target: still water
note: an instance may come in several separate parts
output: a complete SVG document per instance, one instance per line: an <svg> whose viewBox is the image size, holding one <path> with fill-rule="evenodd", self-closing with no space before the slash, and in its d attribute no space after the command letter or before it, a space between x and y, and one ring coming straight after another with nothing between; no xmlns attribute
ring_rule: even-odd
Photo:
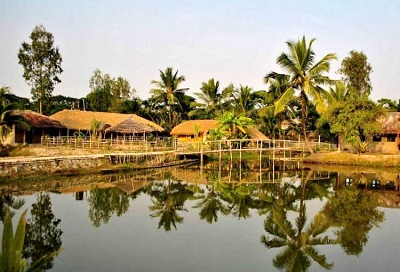
<svg viewBox="0 0 400 272"><path fill-rule="evenodd" d="M21 213L28 209L28 223L24 253L29 260L35 260L45 253L63 249L59 255L45 264L42 270L57 271L328 271L400 271L400 216L397 173L367 169L315 170L288 165L267 171L256 164L229 164L225 164L157 169L145 172L133 172L116 175L73 177L66 179L54 178L34 183L21 182L1 184L1 208L13 206L15 226ZM377 188L372 188L372 180L379 180Z"/></svg>

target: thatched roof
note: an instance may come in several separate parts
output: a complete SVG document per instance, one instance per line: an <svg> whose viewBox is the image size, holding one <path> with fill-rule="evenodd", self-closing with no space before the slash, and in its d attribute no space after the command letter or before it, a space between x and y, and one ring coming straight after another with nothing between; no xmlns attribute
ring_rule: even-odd
<svg viewBox="0 0 400 272"><path fill-rule="evenodd" d="M128 118L117 124L106 129L105 131L107 132L111 132L125 134L141 133L150 132L156 131L156 129L148 125L139 122L131 117L128 117Z"/></svg>
<svg viewBox="0 0 400 272"><path fill-rule="evenodd" d="M217 128L221 126L218 122L217 120L188 120L190 121L185 121L173 128L170 134L175 136L179 135L183 135L187 136L191 135L195 135L195 128L197 127L199 133L203 134L207 132L212 128Z"/></svg>
<svg viewBox="0 0 400 272"><path fill-rule="evenodd" d="M380 120L381 126L381 131L382 133L391 134L395 134L400 133L400 112L389 112Z"/></svg>
<svg viewBox="0 0 400 272"><path fill-rule="evenodd" d="M246 133L249 138L256 140L263 140L270 139L255 127L251 126L252 127L245 128Z"/></svg>
<svg viewBox="0 0 400 272"><path fill-rule="evenodd" d="M175 136L182 135L186 136L190 136L195 134L195 128L197 125L199 133L203 134L208 132L212 128L216 129L222 126L218 124L218 120L190 120L182 123L173 128L170 134ZM252 139L260 140L265 139L269 138L266 136L255 127L252 126L245 129L247 135Z"/></svg>
<svg viewBox="0 0 400 272"><path fill-rule="evenodd" d="M15 110L11 113L14 115L18 115L23 117L30 123L32 127L37 128L52 128L65 129L67 128L63 125L57 120L53 118L43 115L31 110Z"/></svg>
<svg viewBox="0 0 400 272"><path fill-rule="evenodd" d="M146 119L134 114L124 114L118 113L98 112L88 111L72 110L63 110L56 113L51 116L51 117L61 122L62 124L70 129L79 130L90 130L93 119L111 125L109 126L114 126L120 123L126 119L130 117L135 120L142 124L147 125L154 128L154 132L155 131L161 132L165 130L160 126Z"/></svg>

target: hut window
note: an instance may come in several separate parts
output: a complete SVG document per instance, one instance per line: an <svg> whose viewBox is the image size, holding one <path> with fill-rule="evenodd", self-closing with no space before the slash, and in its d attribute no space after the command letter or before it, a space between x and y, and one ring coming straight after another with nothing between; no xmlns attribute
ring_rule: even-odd
<svg viewBox="0 0 400 272"><path fill-rule="evenodd" d="M373 141L376 142L381 142L382 138L382 136L380 135L377 135L373 136Z"/></svg>
<svg viewBox="0 0 400 272"><path fill-rule="evenodd" d="M387 137L387 141L390 142L395 142L396 138L396 134L388 134Z"/></svg>

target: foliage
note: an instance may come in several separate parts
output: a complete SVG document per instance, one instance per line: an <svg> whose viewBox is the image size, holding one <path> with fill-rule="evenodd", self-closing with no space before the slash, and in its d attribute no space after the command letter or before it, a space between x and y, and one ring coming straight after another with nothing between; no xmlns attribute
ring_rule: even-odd
<svg viewBox="0 0 400 272"><path fill-rule="evenodd" d="M151 99L152 99L166 110L168 114L168 120L166 124L167 130L170 130L178 124L178 116L173 114L173 108L176 104L180 109L183 109L181 101L184 101L185 93L189 88L179 88L179 85L186 80L184 76L178 76L178 70L174 73L172 67L167 67L165 72L160 70L160 81L153 80L151 83L157 87L149 91L152 95Z"/></svg>
<svg viewBox="0 0 400 272"><path fill-rule="evenodd" d="M325 269L331 269L333 264L327 262L325 255L319 253L316 246L334 244L338 241L332 239L327 235L322 235L327 232L331 225L326 216L318 212L307 227L306 204L305 200L314 197L319 193L326 194L321 188L307 186L307 181L312 175L312 170L302 182L300 186L296 188L292 186L289 191L282 191L284 198L274 201L271 211L269 211L264 223L264 228L268 235L261 236L261 242L268 248L283 248L273 260L273 265L279 269L284 269L287 271L307 271L313 260ZM294 224L289 220L287 212L288 208L293 207L293 201L299 198L300 201L296 209L298 215Z"/></svg>
<svg viewBox="0 0 400 272"><path fill-rule="evenodd" d="M26 211L22 213L22 214L18 223L16 231L14 236L13 230L12 217L10 210L6 215L4 221L3 229L2 246L2 251L0 254L0 272L11 272L36 271L49 259L54 258L60 251L60 250L44 255L35 262L28 267L27 267L26 263L26 259L22 255L23 250L26 228Z"/></svg>
<svg viewBox="0 0 400 272"><path fill-rule="evenodd" d="M221 124L221 130L224 131L228 132L230 138L233 139L238 139L243 138L246 134L246 133L245 129L250 126L254 123L252 119L246 117L244 113L238 114L233 113L235 112L226 112L218 119L218 123Z"/></svg>
<svg viewBox="0 0 400 272"><path fill-rule="evenodd" d="M114 213L118 216L125 214L128 210L129 206L129 196L120 190L116 188L100 189L97 186L90 189L90 196L88 199L90 207L89 210L89 217L92 222L94 227L98 228L102 224L108 223Z"/></svg>
<svg viewBox="0 0 400 272"><path fill-rule="evenodd" d="M39 261L44 256L49 256L38 267L41 271L51 269L53 265L54 256L59 252L62 244L61 237L63 232L59 226L61 220L56 218L52 210L52 205L50 197L48 193L39 193L36 203L32 204L31 215L31 219L28 220L25 237L23 253L24 257L29 258L34 262Z"/></svg>
<svg viewBox="0 0 400 272"><path fill-rule="evenodd" d="M23 206L25 202L23 199L16 199L13 195L5 193L2 192L0 196L0 221L4 222L5 218L8 213L11 213L12 217L14 215L14 211L12 210L17 210Z"/></svg>
<svg viewBox="0 0 400 272"><path fill-rule="evenodd" d="M347 57L342 60L341 66L338 72L342 75L342 78L351 90L352 90L351 95L356 98L367 97L371 94L372 87L370 79L370 73L372 72L372 68L367 60L367 56L363 52L359 52L355 50L352 50Z"/></svg>
<svg viewBox="0 0 400 272"><path fill-rule="evenodd" d="M400 99L396 100L393 100L385 98L382 98L378 100L377 103L383 107L381 108L383 108L389 111L393 111L400 112Z"/></svg>
<svg viewBox="0 0 400 272"><path fill-rule="evenodd" d="M85 103L84 98L79 99L71 97L68 97L60 95L55 95L57 96L52 96L49 100L48 110L48 114L51 115L62 110L67 109L74 109L85 110Z"/></svg>
<svg viewBox="0 0 400 272"><path fill-rule="evenodd" d="M333 107L329 108L327 112L328 119L331 127L331 132L340 134L344 136L345 141L352 145L356 145L361 142L368 140L376 133L380 132L380 125L377 120L385 113L380 106L375 104L374 102L366 98L362 98L360 99L350 100L337 104Z"/></svg>
<svg viewBox="0 0 400 272"><path fill-rule="evenodd" d="M366 141L356 141L354 145L354 148L357 153L360 154L367 152L370 146L370 142Z"/></svg>
<svg viewBox="0 0 400 272"><path fill-rule="evenodd" d="M0 145L4 145L8 135L12 130L14 125L15 126L21 129L28 130L31 128L30 123L26 119L19 115L13 115L13 109L14 104L10 104L9 99L9 87L2 87L0 90Z"/></svg>
<svg viewBox="0 0 400 272"><path fill-rule="evenodd" d="M219 88L220 83L212 78L206 82L202 82L202 86L200 89L201 92L195 92L194 94L201 102L193 102L191 106L192 106L193 110L189 112L189 116L195 116L201 119L214 119L218 114L221 110L222 104L226 96L226 91L224 90L221 92Z"/></svg>
<svg viewBox="0 0 400 272"><path fill-rule="evenodd" d="M40 25L35 27L30 36L31 43L23 42L18 54L19 62L24 68L24 72L23 76L27 82L31 87L32 99L39 102L39 111L41 114L45 111L41 108L45 107L47 113L47 103L51 96L55 85L61 82L59 76L63 71L61 67L62 59L58 47L54 47L54 38L52 33L48 32L43 25Z"/></svg>
<svg viewBox="0 0 400 272"><path fill-rule="evenodd" d="M374 227L378 226L384 219L384 213L378 209L378 201L369 194L354 187L346 187L336 192L336 195L329 200L323 209L323 212L332 224L337 227L336 234L339 238L339 242L347 254L358 255L362 252L364 246L368 240L368 232Z"/></svg>
<svg viewBox="0 0 400 272"><path fill-rule="evenodd" d="M287 42L289 53L282 53L277 59L277 63L289 74L280 74L275 72L271 72L265 76L264 80L267 84L271 79L282 80L282 78L289 78L289 82L285 91L275 103L275 114L276 114L284 110L285 106L294 99L297 91L300 93L301 107L301 117L303 134L307 144L308 142L308 136L306 131L307 109L306 111L307 100L314 101L317 111L321 110L324 103L324 94L325 90L321 88L321 85L329 85L333 82L326 76L322 74L329 71L331 61L336 59L336 55L332 53L326 55L320 60L315 63L315 54L311 47L315 39L311 39L307 46L305 37L303 36L302 40ZM310 146L309 147L310 151L314 152Z"/></svg>

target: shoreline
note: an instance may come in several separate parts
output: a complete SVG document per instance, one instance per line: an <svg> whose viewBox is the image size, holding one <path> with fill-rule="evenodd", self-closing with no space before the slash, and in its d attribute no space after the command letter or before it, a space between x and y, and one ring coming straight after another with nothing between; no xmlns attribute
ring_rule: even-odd
<svg viewBox="0 0 400 272"><path fill-rule="evenodd" d="M325 153L319 153L313 154L307 157L303 158L303 163L307 164L337 166L355 166L377 168L400 168L400 154L387 155L383 154L363 154L359 155L346 152L339 152L335 152Z"/></svg>

